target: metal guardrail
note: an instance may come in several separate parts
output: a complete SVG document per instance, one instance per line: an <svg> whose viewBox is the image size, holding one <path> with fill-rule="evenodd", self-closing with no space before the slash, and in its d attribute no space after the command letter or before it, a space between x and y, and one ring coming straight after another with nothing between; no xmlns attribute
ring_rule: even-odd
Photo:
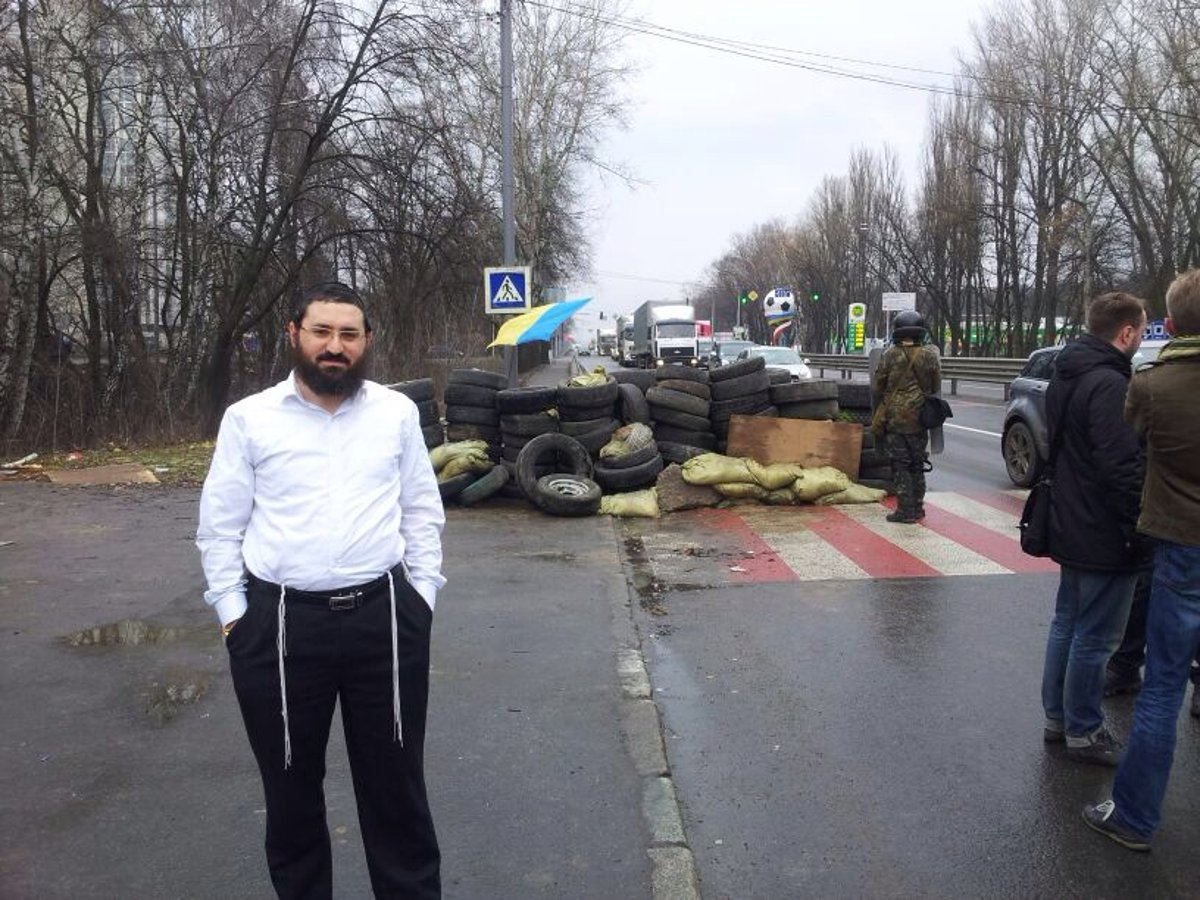
<svg viewBox="0 0 1200 900"><path fill-rule="evenodd" d="M1009 383L1017 376L1027 362L1026 358L941 357L942 381L950 381L950 395L957 394L957 381L965 381L1003 384L1005 399L1007 399ZM838 371L844 379L852 372L868 372L869 358L865 355L822 355L806 354L810 368L818 369L819 377L823 377L826 370Z"/></svg>

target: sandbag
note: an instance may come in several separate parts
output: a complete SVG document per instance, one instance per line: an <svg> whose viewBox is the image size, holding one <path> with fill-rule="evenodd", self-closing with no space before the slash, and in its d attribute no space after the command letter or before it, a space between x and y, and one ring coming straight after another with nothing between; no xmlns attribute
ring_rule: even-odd
<svg viewBox="0 0 1200 900"><path fill-rule="evenodd" d="M734 458L715 453L705 453L687 460L681 465L684 480L693 485L700 484L711 485L737 483L748 483L760 487L747 465L747 460Z"/></svg>
<svg viewBox="0 0 1200 900"><path fill-rule="evenodd" d="M599 454L600 459L611 459L621 457L654 443L654 433L648 425L641 423L631 423L615 430L610 441L600 449Z"/></svg>
<svg viewBox="0 0 1200 900"><path fill-rule="evenodd" d="M874 503L882 501L887 495L886 491L855 483L844 490L818 497L813 503L824 506L829 505Z"/></svg>
<svg viewBox="0 0 1200 900"><path fill-rule="evenodd" d="M484 451L475 451L452 458L437 474L437 481L440 483L461 474L468 473L487 473L493 468L495 464Z"/></svg>
<svg viewBox="0 0 1200 900"><path fill-rule="evenodd" d="M443 444L430 450L429 454L431 463L435 471L440 471L451 459L473 451L487 451L487 442L480 440L465 440Z"/></svg>
<svg viewBox="0 0 1200 900"><path fill-rule="evenodd" d="M656 518L660 515L656 489L652 487L643 490L602 496L600 503L599 514L623 517L651 517Z"/></svg>
<svg viewBox="0 0 1200 900"><path fill-rule="evenodd" d="M711 485L713 489L723 496L729 499L745 499L764 500L770 492L755 482L725 482Z"/></svg>
<svg viewBox="0 0 1200 900"><path fill-rule="evenodd" d="M847 490L851 484L849 477L843 472L832 467L826 466L806 469L794 481L791 489L798 501L805 502L815 502L818 498L829 494Z"/></svg>
<svg viewBox="0 0 1200 900"><path fill-rule="evenodd" d="M797 463L779 463L764 465L752 459L745 459L747 468L758 484L770 491L778 490L790 486L798 477L802 477L805 472L804 467Z"/></svg>
<svg viewBox="0 0 1200 900"><path fill-rule="evenodd" d="M576 375L568 379L566 383L567 387L592 387L603 386L608 380L608 373L601 367L596 367L592 372Z"/></svg>

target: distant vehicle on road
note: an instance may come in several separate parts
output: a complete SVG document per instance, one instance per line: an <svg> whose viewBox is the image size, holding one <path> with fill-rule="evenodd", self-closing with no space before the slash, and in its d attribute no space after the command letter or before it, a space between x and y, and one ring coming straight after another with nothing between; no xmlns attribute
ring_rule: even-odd
<svg viewBox="0 0 1200 900"><path fill-rule="evenodd" d="M713 358L710 364L713 368L732 363L741 351L747 348L757 346L753 341L735 339L715 340Z"/></svg>
<svg viewBox="0 0 1200 900"><path fill-rule="evenodd" d="M742 350L738 355L738 359L761 357L765 360L766 368L788 371L792 381L809 380L813 377L808 366L795 349L789 347L759 346L755 345Z"/></svg>
<svg viewBox="0 0 1200 900"><path fill-rule="evenodd" d="M665 302L649 301L638 307L633 314L633 356L635 365L644 368L656 368L665 364L697 365L697 342L694 311L690 306Z"/></svg>

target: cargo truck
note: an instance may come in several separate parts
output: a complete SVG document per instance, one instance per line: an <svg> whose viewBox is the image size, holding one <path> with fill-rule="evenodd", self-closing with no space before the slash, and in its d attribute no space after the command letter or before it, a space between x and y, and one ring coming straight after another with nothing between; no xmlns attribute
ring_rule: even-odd
<svg viewBox="0 0 1200 900"><path fill-rule="evenodd" d="M697 341L694 311L691 306L651 301L642 304L635 310L633 318L633 364L642 368L654 368L667 364L698 365Z"/></svg>
<svg viewBox="0 0 1200 900"><path fill-rule="evenodd" d="M622 317L617 320L618 341L615 358L622 367L633 365L633 328L632 319L628 317Z"/></svg>

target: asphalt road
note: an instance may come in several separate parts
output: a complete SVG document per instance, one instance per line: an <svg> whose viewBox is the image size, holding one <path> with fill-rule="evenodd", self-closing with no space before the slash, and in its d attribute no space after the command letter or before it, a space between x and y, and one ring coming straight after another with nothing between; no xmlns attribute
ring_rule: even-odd
<svg viewBox="0 0 1200 900"><path fill-rule="evenodd" d="M428 756L431 797L443 847L445 895L456 898L689 897L692 860L703 898L1022 896L1188 897L1200 882L1200 820L1192 813L1200 769L1200 724L1184 716L1162 830L1151 856L1134 856L1085 829L1077 816L1084 803L1104 796L1110 772L1072 764L1041 742L1040 664L1056 578L1053 573L898 577L872 576L874 558L931 554L976 529L980 554L1010 540L973 496L1012 506L993 431L998 420L997 399L964 394L929 482L946 509L975 509L978 523L946 516L942 535L922 525L893 538L878 506L845 515L840 534L867 541L843 570L788 568L827 521L810 510L674 515L657 520L551 519L515 503L451 510L446 538L448 582L435 618ZM93 489L30 484L0 486L0 898L250 898L270 895L261 853L262 810L257 774L244 738L193 547L196 492L148 487ZM328 791L338 897L369 894L348 774L335 727ZM947 556L941 571L977 572L989 560L961 549ZM639 671L643 654L654 704L632 700L627 676ZM1132 701L1108 704L1114 730L1126 733ZM675 570L652 558L648 546L676 562ZM557 381L561 363L539 377Z"/></svg>

